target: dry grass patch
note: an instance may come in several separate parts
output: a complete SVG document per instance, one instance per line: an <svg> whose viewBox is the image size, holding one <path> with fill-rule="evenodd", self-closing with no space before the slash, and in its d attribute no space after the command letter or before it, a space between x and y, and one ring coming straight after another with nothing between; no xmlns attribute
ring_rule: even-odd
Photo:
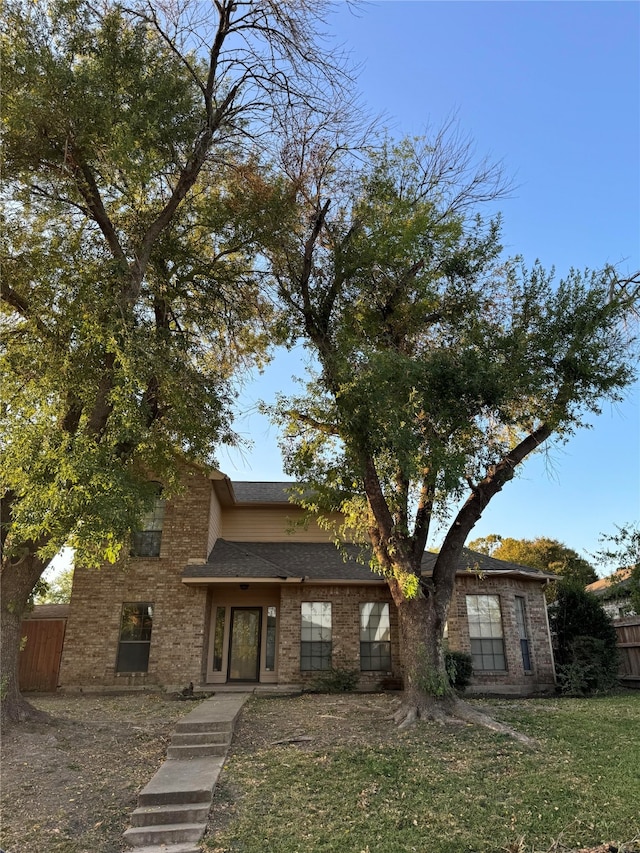
<svg viewBox="0 0 640 853"><path fill-rule="evenodd" d="M531 700L516 702L473 703L539 741L534 751L503 735L470 725L444 726L425 722L401 732L384 718L394 709L394 699L387 695L304 696L294 699L255 699L248 706L219 783L206 840L208 853L308 853L527 853L549 851L560 853L612 843L621 853L640 850L639 780L637 758L640 753L640 694L600 700Z"/></svg>

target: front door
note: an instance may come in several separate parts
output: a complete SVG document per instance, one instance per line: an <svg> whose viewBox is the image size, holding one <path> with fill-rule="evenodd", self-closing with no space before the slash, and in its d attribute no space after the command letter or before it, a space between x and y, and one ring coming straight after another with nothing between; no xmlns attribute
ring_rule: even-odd
<svg viewBox="0 0 640 853"><path fill-rule="evenodd" d="M258 681L260 669L260 644L262 608L231 607L231 614L228 680L233 681Z"/></svg>

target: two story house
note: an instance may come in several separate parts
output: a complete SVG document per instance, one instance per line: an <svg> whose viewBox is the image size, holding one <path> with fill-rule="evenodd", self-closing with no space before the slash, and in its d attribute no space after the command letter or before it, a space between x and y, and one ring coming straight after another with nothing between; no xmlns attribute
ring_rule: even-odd
<svg viewBox="0 0 640 853"><path fill-rule="evenodd" d="M357 670L361 690L401 684L397 616L385 580L370 570L355 545L338 551L327 532L314 523L300 525L304 512L289 501L287 483L233 482L219 471L208 475L192 467L185 470L185 492L166 503L160 494L141 531L133 536L131 555L118 564L98 570L76 569L60 672L61 688L92 690L135 688L178 690L192 682L198 688L303 686L323 671L335 668ZM447 623L448 647L473 654L474 674L470 691L524 695L554 688L553 662L543 589L550 575L465 550L459 569ZM431 572L435 556L425 552L423 573Z"/></svg>

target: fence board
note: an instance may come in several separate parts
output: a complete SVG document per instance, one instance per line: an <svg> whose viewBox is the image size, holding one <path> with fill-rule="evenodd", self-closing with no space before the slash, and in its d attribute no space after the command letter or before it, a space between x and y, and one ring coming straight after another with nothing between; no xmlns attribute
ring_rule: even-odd
<svg viewBox="0 0 640 853"><path fill-rule="evenodd" d="M66 624L66 620L58 619L31 619L23 621L21 628L21 636L26 638L26 643L20 654L19 671L19 683L21 691L55 692L57 686L60 663Z"/></svg>
<svg viewBox="0 0 640 853"><path fill-rule="evenodd" d="M614 626L616 630L618 647L620 654L620 668L619 673L622 684L628 687L640 688L640 616L630 616L614 621Z"/></svg>

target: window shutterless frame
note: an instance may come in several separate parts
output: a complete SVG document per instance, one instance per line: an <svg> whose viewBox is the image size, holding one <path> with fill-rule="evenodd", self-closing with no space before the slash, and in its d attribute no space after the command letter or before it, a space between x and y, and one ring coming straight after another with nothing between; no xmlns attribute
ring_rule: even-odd
<svg viewBox="0 0 640 853"><path fill-rule="evenodd" d="M153 618L153 602L126 602L122 604L120 630L116 667L116 673L144 673L148 672L148 666Z"/></svg>
<svg viewBox="0 0 640 853"><path fill-rule="evenodd" d="M506 671L506 661L500 599L499 595L467 595L466 600L470 642L474 671Z"/></svg>

